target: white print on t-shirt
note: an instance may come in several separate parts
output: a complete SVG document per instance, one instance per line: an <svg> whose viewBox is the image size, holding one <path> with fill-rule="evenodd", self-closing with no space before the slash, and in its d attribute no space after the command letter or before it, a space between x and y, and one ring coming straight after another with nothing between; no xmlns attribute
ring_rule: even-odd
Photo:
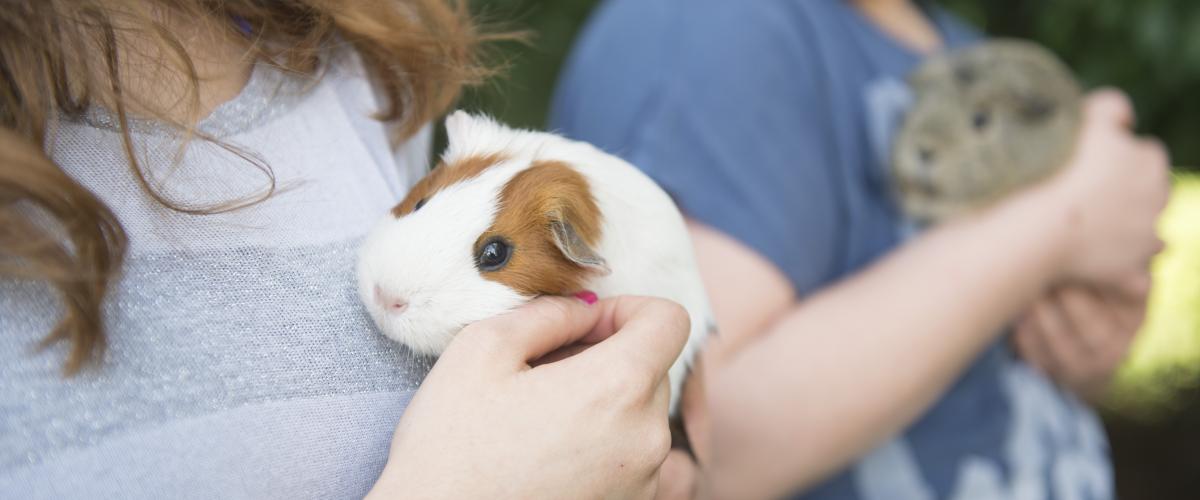
<svg viewBox="0 0 1200 500"><path fill-rule="evenodd" d="M1101 426L1094 414L1071 397L1064 395L1022 363L1014 362L1002 374L1002 386L1012 409L1010 429L1002 454L1003 463L989 457L967 456L960 462L954 487L946 498L954 500L1081 500L1113 498L1113 479ZM865 500L935 500L936 494L924 477L908 442L899 437L876 449L857 466L853 474L860 496Z"/></svg>
<svg viewBox="0 0 1200 500"><path fill-rule="evenodd" d="M863 97L866 108L869 141L875 161L886 169L891 163L891 149L892 139L901 126L907 110L912 106L914 96L908 85L892 76L877 80L866 86Z"/></svg>

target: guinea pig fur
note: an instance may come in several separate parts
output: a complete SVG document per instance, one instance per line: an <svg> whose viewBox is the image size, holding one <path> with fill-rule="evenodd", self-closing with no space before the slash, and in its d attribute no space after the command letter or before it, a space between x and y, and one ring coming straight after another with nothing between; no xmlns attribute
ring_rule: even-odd
<svg viewBox="0 0 1200 500"><path fill-rule="evenodd" d="M382 333L419 353L438 355L465 325L508 311L540 295L567 295L590 289L601 297L625 294L663 297L683 305L692 321L689 340L670 371L672 414L677 407L681 385L695 352L714 324L683 218L669 196L637 168L592 146L549 133L510 129L488 118L457 111L446 119L448 146L435 170L415 185L404 200L375 226L360 248L357 272L360 297Z"/></svg>
<svg viewBox="0 0 1200 500"><path fill-rule="evenodd" d="M1069 69L1050 52L1031 42L1000 39L939 55L922 64L909 78L917 99L906 117L893 146L893 173L902 209L914 220L933 223L989 205L1014 191L1048 177L1067 162L1074 145L1081 120L1082 91Z"/></svg>

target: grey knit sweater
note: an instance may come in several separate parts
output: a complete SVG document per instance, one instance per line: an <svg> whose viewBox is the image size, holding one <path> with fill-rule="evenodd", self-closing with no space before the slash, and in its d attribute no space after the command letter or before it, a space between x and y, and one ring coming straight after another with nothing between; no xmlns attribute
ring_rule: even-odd
<svg viewBox="0 0 1200 500"><path fill-rule="evenodd" d="M59 375L67 345L38 352L35 345L53 326L60 308L52 292L38 283L0 281L0 498L361 498L382 469L395 423L430 364L377 334L354 293L353 263L357 241L427 168L428 128L397 151L390 148L384 125L369 118L378 105L357 61L346 57L314 85L260 66L240 96L220 107L200 128L272 167L281 192L260 204L226 214L197 216L168 211L140 190L127 165L109 118L102 111L59 123L49 150L52 157L114 210L132 239L126 265L105 309L110 345L102 364L68 380ZM198 206L254 194L266 184L262 172L227 148L196 140L181 151L176 135L158 123L134 123L137 150L150 178L174 201Z"/></svg>

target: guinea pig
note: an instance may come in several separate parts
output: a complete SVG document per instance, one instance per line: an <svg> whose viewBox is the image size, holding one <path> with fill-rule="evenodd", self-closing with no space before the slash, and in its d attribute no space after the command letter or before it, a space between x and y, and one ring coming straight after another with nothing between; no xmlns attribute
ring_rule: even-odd
<svg viewBox="0 0 1200 500"><path fill-rule="evenodd" d="M637 168L588 144L549 133L511 129L488 118L455 111L445 121L448 143L439 165L413 187L406 197L372 229L362 244L356 269L361 300L383 334L422 354L438 355L465 325L508 311L540 295L568 295L589 289L601 297L623 294L663 297L683 305L691 319L690 337L670 371L672 415L676 412L682 382L695 352L714 324L683 218L669 196Z"/></svg>
<svg viewBox="0 0 1200 500"><path fill-rule="evenodd" d="M1064 165L1073 148L1081 120L1081 89L1067 67L1048 51L1031 42L1015 40L996 40L934 57L917 69L909 78L916 100L905 118L892 149L892 172L902 210L917 222L933 223L992 203L1015 190L1047 177Z"/></svg>

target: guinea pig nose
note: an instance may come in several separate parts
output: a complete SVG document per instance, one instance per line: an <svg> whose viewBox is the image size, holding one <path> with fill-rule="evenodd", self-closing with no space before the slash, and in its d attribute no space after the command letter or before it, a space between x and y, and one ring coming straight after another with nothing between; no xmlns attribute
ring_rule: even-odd
<svg viewBox="0 0 1200 500"><path fill-rule="evenodd" d="M408 308L409 302L401 297L390 296L384 292L379 285L375 285L374 290L374 299L379 306L389 312L398 314L403 312Z"/></svg>

